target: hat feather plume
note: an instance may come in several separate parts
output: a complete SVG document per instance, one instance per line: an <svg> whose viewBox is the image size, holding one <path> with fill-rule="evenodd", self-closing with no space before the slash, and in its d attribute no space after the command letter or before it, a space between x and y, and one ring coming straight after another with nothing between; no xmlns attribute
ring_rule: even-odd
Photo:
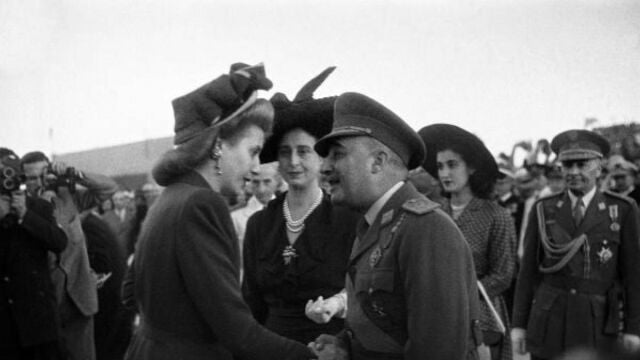
<svg viewBox="0 0 640 360"><path fill-rule="evenodd" d="M305 84L298 92L293 100L295 102L309 100L313 100L313 95L315 91L337 67L331 66L326 69L318 75Z"/></svg>

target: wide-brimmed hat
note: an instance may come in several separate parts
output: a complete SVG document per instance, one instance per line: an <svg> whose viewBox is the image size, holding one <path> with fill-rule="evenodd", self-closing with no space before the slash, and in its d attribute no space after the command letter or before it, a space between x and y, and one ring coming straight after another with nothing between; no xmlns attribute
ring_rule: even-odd
<svg viewBox="0 0 640 360"><path fill-rule="evenodd" d="M365 95L353 92L341 94L336 101L334 113L334 122L332 131L317 142L314 148L322 157L326 156L333 140L341 137L370 136L388 147L398 155L409 170L416 168L422 163L425 157L425 147L417 133L403 120L397 115L383 105Z"/></svg>
<svg viewBox="0 0 640 360"><path fill-rule="evenodd" d="M175 120L174 133L174 145L180 145L185 143L206 131L217 128L228 120L232 119L250 107L257 100L257 90L267 90L272 87L272 83L266 76L263 64L252 66L242 63L236 63L231 66L229 74L223 75L189 93L172 101Z"/></svg>
<svg viewBox="0 0 640 360"><path fill-rule="evenodd" d="M436 178L438 178L437 160L437 152L443 150L452 145L461 145L468 149L470 153L474 153L479 164L467 164L474 166L476 171L482 171L487 175L489 180L495 181L499 177L499 172L497 164L493 156L480 139L475 135L457 126L449 124L434 124L421 128L418 132L424 143L427 149L427 155L426 159L422 165L426 171Z"/></svg>
<svg viewBox="0 0 640 360"><path fill-rule="evenodd" d="M284 93L276 93L270 100L275 110L274 123L271 136L266 141L260 155L261 162L270 162L278 160L278 147L280 142L285 134L290 131L298 128L303 130L318 139L330 132L333 121L333 113L336 96L314 99L313 95L315 91L335 69L337 67L329 67L305 84L298 92L291 102Z"/></svg>

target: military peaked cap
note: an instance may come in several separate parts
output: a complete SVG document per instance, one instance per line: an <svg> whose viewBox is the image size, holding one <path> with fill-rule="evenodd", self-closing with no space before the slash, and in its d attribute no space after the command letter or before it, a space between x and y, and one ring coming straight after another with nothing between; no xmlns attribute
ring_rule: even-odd
<svg viewBox="0 0 640 360"><path fill-rule="evenodd" d="M556 135L551 142L551 148L557 155L559 161L572 160L583 160L595 158L602 158L608 155L610 148L608 141L600 135L594 132L586 130L569 130Z"/></svg>
<svg viewBox="0 0 640 360"><path fill-rule="evenodd" d="M316 152L323 157L327 156L331 141L340 137L368 136L376 139L396 153L410 170L421 165L426 155L426 150L422 141L416 132L397 115L378 102L364 95L353 92L348 92L339 96L336 101L334 111L334 122L332 132L320 139L315 146Z"/></svg>

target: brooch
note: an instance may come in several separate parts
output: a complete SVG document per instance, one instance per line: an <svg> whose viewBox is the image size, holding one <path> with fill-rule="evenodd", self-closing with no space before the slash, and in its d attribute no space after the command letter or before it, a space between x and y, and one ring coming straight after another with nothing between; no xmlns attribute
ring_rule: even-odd
<svg viewBox="0 0 640 360"><path fill-rule="evenodd" d="M369 258L369 264L371 268L375 267L379 261L382 256L382 252L379 246L374 249Z"/></svg>
<svg viewBox="0 0 640 360"><path fill-rule="evenodd" d="M606 264L613 256L612 252L606 244L606 240L598 253L597 253L600 264Z"/></svg>
<svg viewBox="0 0 640 360"><path fill-rule="evenodd" d="M298 256L298 255L295 248L291 245L287 245L284 249L282 254L284 261L284 265L289 265L291 262L292 258L294 258Z"/></svg>

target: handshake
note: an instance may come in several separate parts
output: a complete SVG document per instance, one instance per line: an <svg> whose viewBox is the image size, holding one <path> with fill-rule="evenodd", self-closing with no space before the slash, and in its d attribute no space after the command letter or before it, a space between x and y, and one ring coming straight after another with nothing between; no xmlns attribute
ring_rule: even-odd
<svg viewBox="0 0 640 360"><path fill-rule="evenodd" d="M344 341L337 337L332 335L322 334L315 341L308 344L308 346L315 354L319 360L349 360L347 345Z"/></svg>

